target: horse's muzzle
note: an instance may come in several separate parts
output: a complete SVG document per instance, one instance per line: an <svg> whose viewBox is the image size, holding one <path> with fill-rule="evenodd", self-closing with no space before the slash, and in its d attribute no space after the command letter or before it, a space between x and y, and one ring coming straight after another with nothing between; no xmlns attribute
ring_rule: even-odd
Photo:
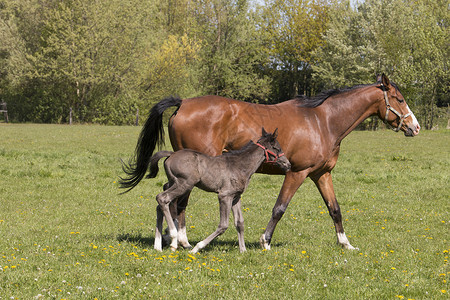
<svg viewBox="0 0 450 300"><path fill-rule="evenodd" d="M408 126L407 127L405 131L404 130L404 135L408 137L413 137L419 134L421 128L419 124L415 125L413 124Z"/></svg>

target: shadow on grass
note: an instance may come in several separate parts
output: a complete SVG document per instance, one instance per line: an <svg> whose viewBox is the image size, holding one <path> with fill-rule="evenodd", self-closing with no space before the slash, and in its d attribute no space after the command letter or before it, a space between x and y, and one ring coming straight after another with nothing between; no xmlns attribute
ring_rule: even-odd
<svg viewBox="0 0 450 300"><path fill-rule="evenodd" d="M145 248L153 248L154 244L154 237L144 237L140 234L121 234L116 237L119 242L128 242L140 247ZM225 248L238 249L238 242L229 240L218 240L216 239L210 243L207 247L201 250L201 252L205 252L221 250L225 250ZM247 242L245 243L247 250L254 250L261 249L261 246L259 242ZM272 243L271 246L274 247L281 247L285 245L285 243L279 242L277 243ZM201 241L191 240L190 243L194 246ZM163 238L163 248L168 248L168 245Z"/></svg>

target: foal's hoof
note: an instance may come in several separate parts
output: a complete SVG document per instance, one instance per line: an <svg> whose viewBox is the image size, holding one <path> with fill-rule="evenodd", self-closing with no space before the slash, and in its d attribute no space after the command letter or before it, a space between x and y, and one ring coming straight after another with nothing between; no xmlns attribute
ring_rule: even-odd
<svg viewBox="0 0 450 300"><path fill-rule="evenodd" d="M342 249L353 250L351 251L355 250L359 250L359 248L355 247L354 247L350 244L343 244L345 245L340 245L344 248Z"/></svg>
<svg viewBox="0 0 450 300"><path fill-rule="evenodd" d="M187 244L182 245L184 244L180 245L185 249L192 249L193 248L189 243Z"/></svg>
<svg viewBox="0 0 450 300"><path fill-rule="evenodd" d="M260 243L261 247L265 250L270 250L270 245L265 238L265 234L262 234L261 238L260 239Z"/></svg>

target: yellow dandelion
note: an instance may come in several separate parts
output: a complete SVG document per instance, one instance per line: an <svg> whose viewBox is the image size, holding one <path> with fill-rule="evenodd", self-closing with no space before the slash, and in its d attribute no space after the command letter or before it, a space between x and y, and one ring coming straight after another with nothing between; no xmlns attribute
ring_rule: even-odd
<svg viewBox="0 0 450 300"><path fill-rule="evenodd" d="M445 290L441 290L441 293L445 294L447 291Z"/></svg>

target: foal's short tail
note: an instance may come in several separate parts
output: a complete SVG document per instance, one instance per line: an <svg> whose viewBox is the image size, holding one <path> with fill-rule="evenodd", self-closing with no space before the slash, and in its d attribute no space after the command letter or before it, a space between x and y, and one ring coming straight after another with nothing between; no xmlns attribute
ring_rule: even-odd
<svg viewBox="0 0 450 300"><path fill-rule="evenodd" d="M173 106L180 107L182 102L181 98L175 97L170 97L161 101L154 106L153 107L147 120L141 131L135 151L134 157L130 160L128 164L123 162L122 169L127 174L127 178L120 178L120 187L128 190L124 191L127 192L134 188L142 179L144 177L149 165L151 157L157 145L162 146L164 143L164 131L162 122L163 118L163 112L168 108Z"/></svg>
<svg viewBox="0 0 450 300"><path fill-rule="evenodd" d="M169 151L159 151L150 158L150 162L149 173L146 177L147 178L155 178L159 170L158 163L160 159L164 157L168 157L174 153L175 152Z"/></svg>

